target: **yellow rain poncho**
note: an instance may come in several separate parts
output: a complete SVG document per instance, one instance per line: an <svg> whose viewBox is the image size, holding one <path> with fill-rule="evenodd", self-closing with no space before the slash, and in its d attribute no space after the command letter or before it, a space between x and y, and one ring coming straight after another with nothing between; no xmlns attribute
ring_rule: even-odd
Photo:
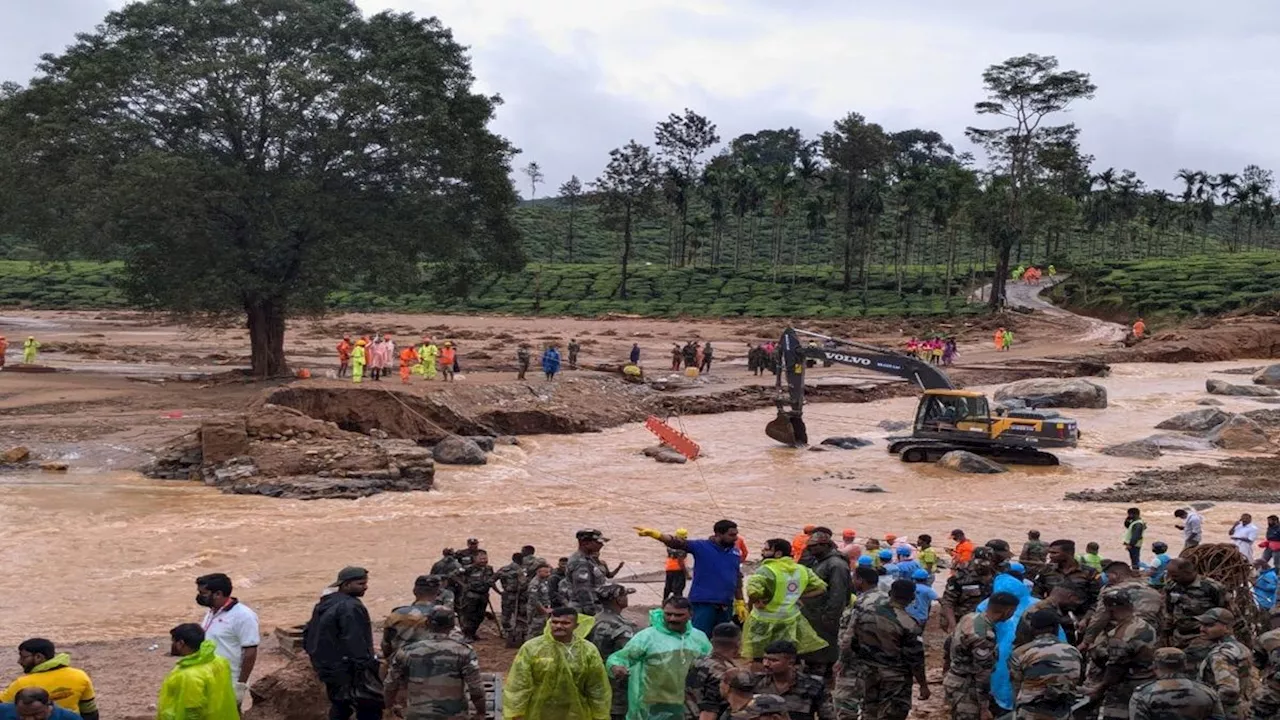
<svg viewBox="0 0 1280 720"><path fill-rule="evenodd" d="M215 655L215 645L213 641L205 640L198 651L180 659L165 679L161 687L157 703L157 720L184 720L195 717L205 720L238 720L239 716L228 661Z"/></svg>
<svg viewBox="0 0 1280 720"><path fill-rule="evenodd" d="M508 674L503 689L503 716L508 720L519 717L525 720L609 720L612 695L605 667L595 646L583 638L593 624L593 619L579 614L579 626L571 643L562 643L552 637L550 623L544 629L542 635L526 642L519 650Z"/></svg>
<svg viewBox="0 0 1280 720"><path fill-rule="evenodd" d="M430 380L435 378L437 373L437 358L439 354L439 348L433 343L423 343L417 350L419 361L418 365L414 368L414 372Z"/></svg>
<svg viewBox="0 0 1280 720"><path fill-rule="evenodd" d="M791 557L765 559L755 573L747 578L746 594L755 604L744 625L742 643L743 657L753 659L762 658L766 646L775 640L787 640L795 643L800 654L811 653L829 646L803 616L799 607L799 599L808 592L826 590L826 584L810 568L800 565Z"/></svg>
<svg viewBox="0 0 1280 720"><path fill-rule="evenodd" d="M623 666L629 668L627 720L682 720L685 716L685 690L688 671L697 659L711 653L711 645L706 635L689 624L683 634L677 634L666 627L662 609L650 610L650 627L641 630L621 649L611 655L607 662L608 667Z"/></svg>

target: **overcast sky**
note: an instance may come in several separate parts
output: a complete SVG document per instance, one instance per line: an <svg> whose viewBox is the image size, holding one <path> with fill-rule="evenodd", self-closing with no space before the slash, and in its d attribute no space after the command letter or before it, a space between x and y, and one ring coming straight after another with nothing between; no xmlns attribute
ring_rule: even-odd
<svg viewBox="0 0 1280 720"><path fill-rule="evenodd" d="M904 3L851 0L357 0L367 12L390 8L438 16L471 51L480 88L505 97L494 128L523 150L516 166L537 160L547 175L546 195L573 173L586 182L598 176L608 151L632 138L651 143L654 123L688 106L712 119L724 140L763 128L795 126L813 136L852 109L893 131L913 127L934 129L961 146L965 126L980 123L971 110L982 94L980 74L987 65L1027 52L1057 55L1065 68L1090 72L1099 88L1096 99L1080 104L1069 116L1082 127L1084 150L1097 156L1095 168L1134 168L1150 184L1172 187L1178 167L1237 172L1249 162L1280 170L1280 76L1274 68L1280 37L1280 2L1269 0L1077 0L1070 2L1027 2L1023 0L913 0ZM0 79L26 81L40 53L61 51L77 31L90 28L120 0L0 0Z"/></svg>

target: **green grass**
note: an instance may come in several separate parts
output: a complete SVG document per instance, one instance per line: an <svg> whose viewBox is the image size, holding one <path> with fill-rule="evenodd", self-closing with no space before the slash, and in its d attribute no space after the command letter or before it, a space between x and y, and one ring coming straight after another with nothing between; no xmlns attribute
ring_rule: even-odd
<svg viewBox="0 0 1280 720"><path fill-rule="evenodd" d="M1067 306L1090 313L1109 316L1135 315L1172 318L1218 315L1241 311L1262 311L1280 304L1280 252L1261 251L1257 252L1118 262L1074 267L1072 277L1057 290L1058 300Z"/></svg>

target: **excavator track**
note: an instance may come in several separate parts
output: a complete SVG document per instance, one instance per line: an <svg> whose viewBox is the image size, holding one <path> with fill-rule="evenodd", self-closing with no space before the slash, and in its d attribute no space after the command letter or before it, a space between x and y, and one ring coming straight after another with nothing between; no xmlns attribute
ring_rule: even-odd
<svg viewBox="0 0 1280 720"><path fill-rule="evenodd" d="M1042 466L1056 466L1060 464L1058 456L1032 448L976 442L960 442L940 440L925 440L907 437L908 438L890 438L888 449L891 454L897 454L902 462L935 462L948 452L959 450L970 452L1003 464Z"/></svg>

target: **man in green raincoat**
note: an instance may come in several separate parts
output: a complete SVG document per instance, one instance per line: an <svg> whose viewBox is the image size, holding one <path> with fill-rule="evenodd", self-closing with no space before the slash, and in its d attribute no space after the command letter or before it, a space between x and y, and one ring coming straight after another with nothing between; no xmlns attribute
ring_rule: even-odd
<svg viewBox="0 0 1280 720"><path fill-rule="evenodd" d="M641 630L621 649L608 658L607 664L611 673L618 678L628 678L628 707L627 720L684 720L686 711L685 703L686 681L689 670L698 658L708 655L712 649L706 634L690 625L692 611L690 602L684 597L672 597L665 602L662 608L650 611L650 627Z"/></svg>
<svg viewBox="0 0 1280 720"><path fill-rule="evenodd" d="M358 339L352 351L351 360L352 382L358 384L362 382L365 367L368 361L368 350L365 339Z"/></svg>
<svg viewBox="0 0 1280 720"><path fill-rule="evenodd" d="M429 337L424 337L423 343L417 348L419 363L415 371L429 380L433 380L436 376L437 372L437 360L439 353L439 349Z"/></svg>
<svg viewBox="0 0 1280 720"><path fill-rule="evenodd" d="M746 594L752 609L744 625L742 650L744 657L758 663L763 658L767 645L778 640L785 640L795 643L800 654L811 653L825 648L828 644L812 627L802 614L799 605L799 599L821 596L826 591L826 583L809 568L796 563L792 556L791 543L783 539L769 539L762 550L763 561L758 569L746 580Z"/></svg>
<svg viewBox="0 0 1280 720"><path fill-rule="evenodd" d="M611 691L604 665L595 646L583 638L577 611L570 608L556 608L552 612L543 634L528 641L519 650L507 676L503 691L503 715L506 720L610 720ZM591 616L580 616L589 622Z"/></svg>
<svg viewBox="0 0 1280 720"><path fill-rule="evenodd" d="M157 703L157 720L184 720L195 717L205 720L238 720L239 714L228 661L216 655L214 642L205 638L205 633L199 624L187 623L171 629L171 654L180 658L174 668L166 677L161 687Z"/></svg>
<svg viewBox="0 0 1280 720"><path fill-rule="evenodd" d="M22 364L34 364L37 360L39 350L42 344L33 336L29 336L24 342Z"/></svg>

